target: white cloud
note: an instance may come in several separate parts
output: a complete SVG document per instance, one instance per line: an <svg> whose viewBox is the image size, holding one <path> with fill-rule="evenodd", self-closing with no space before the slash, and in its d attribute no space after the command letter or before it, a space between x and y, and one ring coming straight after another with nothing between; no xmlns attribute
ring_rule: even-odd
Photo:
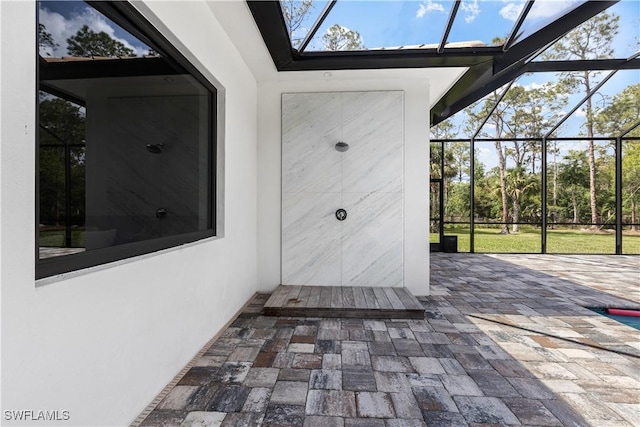
<svg viewBox="0 0 640 427"><path fill-rule="evenodd" d="M515 22L524 7L524 2L508 2L499 12L502 17L507 20Z"/></svg>
<svg viewBox="0 0 640 427"><path fill-rule="evenodd" d="M465 23L472 23L479 14L480 13L480 9L479 5L478 0L473 0L469 1L463 1L460 6L463 11L466 12L465 17Z"/></svg>
<svg viewBox="0 0 640 427"><path fill-rule="evenodd" d="M560 155L562 156L568 153L569 151L574 150L584 150L584 145L579 141L556 141L558 142L555 142L560 151Z"/></svg>
<svg viewBox="0 0 640 427"><path fill-rule="evenodd" d="M76 32L68 28L67 22L63 16L55 12L51 12L47 9L41 9L39 12L40 23L46 27L46 31L50 33L55 43L59 45L55 49L47 48L40 53L50 56L61 56L66 53L66 39Z"/></svg>
<svg viewBox="0 0 640 427"><path fill-rule="evenodd" d="M586 117L586 110L584 108L580 108L574 113L576 116L577 117Z"/></svg>
<svg viewBox="0 0 640 427"><path fill-rule="evenodd" d="M558 14L571 8L572 5L578 3L578 0L557 0L551 1L547 0L545 1L539 0L535 2L528 15L528 19L535 18L547 18L552 17Z"/></svg>
<svg viewBox="0 0 640 427"><path fill-rule="evenodd" d="M416 18L423 18L427 14L434 11L439 12L446 12L442 4L443 3L438 3L431 0L424 0L424 3L420 4L420 5L416 13Z"/></svg>
<svg viewBox="0 0 640 427"><path fill-rule="evenodd" d="M112 38L122 43L127 47L133 50L138 57L146 54L148 50L145 46L140 45L136 46L132 45L128 40L115 36L115 30L105 18L105 17L90 7L83 8L82 13L69 17L65 17L58 13L49 11L46 7L39 10L39 15L40 23L46 26L46 31L50 33L55 41L59 46L52 50L48 48L40 52L42 54L58 57L67 56L67 39L73 36L85 25L95 32L105 32Z"/></svg>
<svg viewBox="0 0 640 427"><path fill-rule="evenodd" d="M495 148L489 148L485 145L481 147L479 143L476 146L477 160L484 165L487 170L497 166L498 162Z"/></svg>
<svg viewBox="0 0 640 427"><path fill-rule="evenodd" d="M543 83L531 82L531 83L524 85L516 83L515 82L514 86L518 86L523 88L527 91L528 91L536 89L540 89L545 87L545 84Z"/></svg>

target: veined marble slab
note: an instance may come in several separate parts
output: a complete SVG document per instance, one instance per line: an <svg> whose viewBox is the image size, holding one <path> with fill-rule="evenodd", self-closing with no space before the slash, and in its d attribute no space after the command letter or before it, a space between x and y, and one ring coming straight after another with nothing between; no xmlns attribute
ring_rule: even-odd
<svg viewBox="0 0 640 427"><path fill-rule="evenodd" d="M335 144L341 139L341 95L334 93L321 93L319 94L284 94L282 100L283 104L282 131L282 171L283 175L282 188L283 193L310 192L341 192L341 153L335 150Z"/></svg>
<svg viewBox="0 0 640 427"><path fill-rule="evenodd" d="M357 92L343 94L344 105L343 112L344 141L350 145L349 150L342 155L342 174L343 192L371 192L375 191L394 192L402 192L403 172L403 92Z"/></svg>
<svg viewBox="0 0 640 427"><path fill-rule="evenodd" d="M282 284L295 285L402 286L403 279L403 93L398 91L388 92L356 92L284 94L282 98ZM347 220L341 221L336 220L335 211L341 208L347 210ZM344 152L335 151L335 144L340 141L349 143L349 150Z"/></svg>
<svg viewBox="0 0 640 427"><path fill-rule="evenodd" d="M342 222L342 282L344 286L401 286L403 282L403 236L402 193L370 192L372 193L342 193L343 205L348 212L348 218Z"/></svg>
<svg viewBox="0 0 640 427"><path fill-rule="evenodd" d="M335 217L335 211L340 204L340 193L284 193L282 201L282 284L291 285L341 285L341 241L342 225Z"/></svg>

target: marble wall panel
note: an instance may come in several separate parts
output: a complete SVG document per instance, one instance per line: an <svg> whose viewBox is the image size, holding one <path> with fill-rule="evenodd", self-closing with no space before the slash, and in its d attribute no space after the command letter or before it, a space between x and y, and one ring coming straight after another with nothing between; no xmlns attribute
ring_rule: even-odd
<svg viewBox="0 0 640 427"><path fill-rule="evenodd" d="M282 100L283 107L282 128L282 166L283 174L282 189L283 193L308 192L341 192L340 158L340 152L335 150L335 144L340 140L342 128L341 119L341 101L340 94L333 93L301 94L284 94Z"/></svg>
<svg viewBox="0 0 640 427"><path fill-rule="evenodd" d="M388 286L401 286L403 282L403 168L403 92L344 92L333 93L283 94L282 103L282 283L301 285ZM335 211L342 207L348 211L347 220L340 222L335 217ZM345 152L337 152L334 145L339 141L347 142L351 148Z"/></svg>
<svg viewBox="0 0 640 427"><path fill-rule="evenodd" d="M341 282L341 223L335 217L335 211L341 203L339 193L284 193L282 203L282 283L288 285L328 285L339 286Z"/></svg>
<svg viewBox="0 0 640 427"><path fill-rule="evenodd" d="M403 230L402 193L372 192L370 193L343 193L342 197L344 209L348 212L347 219L342 222L342 282L344 286L401 286L403 282Z"/></svg>
<svg viewBox="0 0 640 427"><path fill-rule="evenodd" d="M345 141L350 145L349 150L343 154L342 174L343 190L350 192L370 192L375 191L402 192L403 164L403 92L351 92L342 94L343 104L343 124Z"/></svg>

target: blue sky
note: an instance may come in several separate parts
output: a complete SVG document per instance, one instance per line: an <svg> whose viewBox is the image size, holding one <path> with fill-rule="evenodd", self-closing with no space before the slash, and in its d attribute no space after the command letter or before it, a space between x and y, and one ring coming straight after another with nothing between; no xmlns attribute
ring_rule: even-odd
<svg viewBox="0 0 640 427"><path fill-rule="evenodd" d="M337 24L359 32L367 48L373 48L436 43L440 41L445 25L454 2L450 0L379 1L339 0L334 7L316 36L317 42L329 26ZM494 37L507 37L524 4L524 0L466 0L461 3L449 38L449 42L481 41L489 45ZM523 26L523 30L536 30L542 24L579 5L581 0L539 0L534 5ZM637 0L627 0L613 7L623 11L622 15L632 20L635 16L636 34L638 23L638 8L640 4ZM300 33L305 33L327 2L322 0L314 2L315 6L305 22ZM317 43L313 48L321 50L321 45Z"/></svg>
<svg viewBox="0 0 640 427"><path fill-rule="evenodd" d="M620 16L619 32L614 41L614 57L621 58L627 58L639 50L638 41L640 37L640 0L624 0L606 10L607 12ZM640 83L640 70L627 70L619 72L607 82L593 99L595 107L603 106L603 100L608 100L628 86ZM584 111L579 108L566 122L560 130L559 136L574 136L578 134L584 121ZM521 76L515 83L527 87L541 85L547 82L555 80L555 75L551 73L539 73ZM584 93L569 95L569 103L564 111L568 112L584 97ZM506 2L500 1L496 2L479 2L483 8L485 3L492 3L496 7L496 3L505 4ZM461 113L452 119L457 123L461 122ZM538 4L552 5L556 2L546 1ZM609 73L602 72L601 79ZM461 134L461 138L469 136ZM481 12L476 19L480 19Z"/></svg>
<svg viewBox="0 0 640 427"><path fill-rule="evenodd" d="M387 1L339 0L332 10L315 37L317 42L330 26L337 24L360 33L366 48L392 47L402 45L413 45L435 43L440 41L451 9L454 2L450 0L441 1L437 0ZM449 42L478 41L490 44L494 37L507 37L524 4L524 0L463 0L449 37ZM528 32L538 30L542 24L549 22L581 4L583 0L536 0L521 30ZM640 0L624 0L608 9L621 16L621 28L620 45L628 47L639 35ZM317 0L297 36L304 35L311 26L327 2L326 0ZM317 43L312 48L321 49L321 45Z"/></svg>
<svg viewBox="0 0 640 427"><path fill-rule="evenodd" d="M66 47L67 47L66 39L76 34L81 27L86 24L97 33L103 31L135 51L138 56L148 53L148 47L117 25L83 2L77 1L42 1L39 7L39 21L43 24L59 46L55 50L47 49L40 54L58 57L67 55Z"/></svg>
<svg viewBox="0 0 640 427"><path fill-rule="evenodd" d="M438 43L442 35L453 1L424 0L406 1L377 1L339 0L316 36L318 40L330 25L338 24L359 32L366 47L370 48L429 43ZM40 19L61 47L45 53L55 56L66 55L66 39L75 34L85 22L95 31L104 31L134 50L139 55L144 55L149 48L83 2L67 1L41 2ZM449 40L453 42L478 40L489 44L494 37L508 35L523 5L523 0L464 0L458 12ZM616 57L626 58L637 50L640 36L640 0L623 0L607 10L620 16L620 30L614 45ZM558 14L579 4L578 0L537 0L522 29L535 31L542 22L547 22ZM601 91L605 97L611 97L629 85L640 83L640 70L619 72ZM561 135L572 136L578 134L584 113L578 110L564 127ZM517 83L524 86L541 85L554 77L548 73L520 77ZM327 2L326 0L314 1L315 7L303 24L302 32L310 27ZM571 109L584 95L571 95L567 111Z"/></svg>
<svg viewBox="0 0 640 427"><path fill-rule="evenodd" d="M360 33L364 45L368 48L391 47L438 43L442 36L453 2L434 0L398 1L375 1L339 0L334 7L314 38L308 50L322 50L321 37L331 25L337 24ZM496 37L506 37L510 32L524 4L524 0L465 0L461 4L449 37L450 42L479 41L489 44ZM640 34L640 0L624 0L606 10L620 17L619 31L614 44L614 57L627 58L637 51ZM583 0L536 0L522 28L526 35L581 4ZM605 98L609 99L629 85L640 83L640 70L618 72L600 91ZM560 135L569 136L577 135L583 122L584 112L578 109L561 129ZM555 78L552 73L521 76L517 83L523 86L541 85ZM298 36L303 36L322 10L327 0L314 1L315 7L303 24ZM584 93L569 96L569 104L566 108L567 113L583 98ZM597 99L602 102L602 95ZM460 117L453 119L459 122Z"/></svg>

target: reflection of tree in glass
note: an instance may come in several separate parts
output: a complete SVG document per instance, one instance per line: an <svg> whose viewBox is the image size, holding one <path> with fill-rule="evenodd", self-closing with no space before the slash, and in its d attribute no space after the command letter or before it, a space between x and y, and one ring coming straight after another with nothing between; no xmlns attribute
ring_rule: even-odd
<svg viewBox="0 0 640 427"><path fill-rule="evenodd" d="M69 151L71 191L71 218L73 222L80 225L84 223L85 159L84 147L85 129L85 117L81 107L62 99L43 96L39 105L40 119L39 141L40 145L40 157L39 161L40 169L40 211L41 223L53 225L60 225L64 221L65 191L66 176L65 169L65 150L69 145Z"/></svg>
<svg viewBox="0 0 640 427"><path fill-rule="evenodd" d="M67 39L68 46L67 48L69 55L79 57L90 57L94 56L103 57L128 57L135 56L135 52L131 49L127 47L121 42L113 39L105 32L101 32L97 33L92 30L85 24L75 35Z"/></svg>
<svg viewBox="0 0 640 427"><path fill-rule="evenodd" d="M52 50L59 46L54 40L52 35L46 30L46 25L39 23L38 39L38 43L40 54L44 54L50 57L51 53L47 50Z"/></svg>

